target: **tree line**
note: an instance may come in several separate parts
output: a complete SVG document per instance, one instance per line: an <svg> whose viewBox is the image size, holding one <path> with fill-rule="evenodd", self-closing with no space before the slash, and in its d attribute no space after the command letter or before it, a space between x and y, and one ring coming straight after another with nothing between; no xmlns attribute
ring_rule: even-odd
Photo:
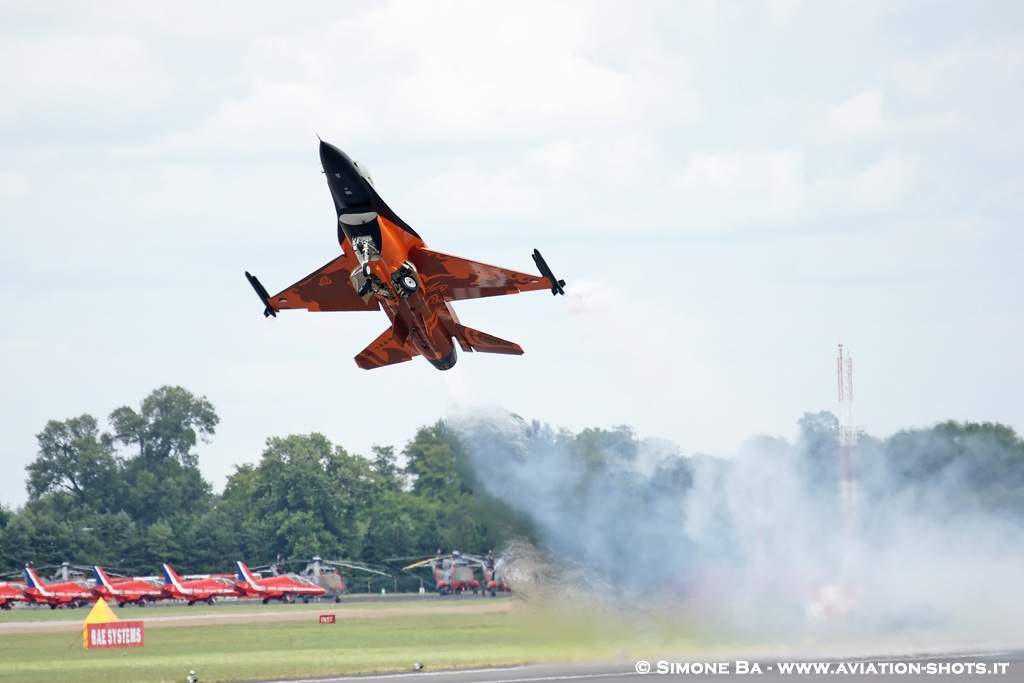
<svg viewBox="0 0 1024 683"><path fill-rule="evenodd" d="M240 557L255 563L316 556L378 564L395 557L433 555L440 548L484 552L513 535L529 537L529 531L509 509L475 490L457 435L442 422L421 428L403 450L403 465L393 446L374 446L370 457L354 454L317 433L269 438L258 463L238 465L219 495L199 471L198 444L214 436L219 419L211 403L181 387L164 386L150 393L137 408L119 407L108 416L109 431L92 415L49 421L37 436L40 451L27 468L28 502L18 511L0 506L0 572L19 572L25 565L96 564L134 575L155 574L163 561L189 572L222 572Z"/></svg>
<svg viewBox="0 0 1024 683"><path fill-rule="evenodd" d="M39 453L26 468L28 502L17 511L0 506L0 572L18 572L28 561L40 566L64 563L105 566L128 574L153 575L164 561L191 573L225 571L237 557L258 564L283 559L344 559L378 565L390 559L432 555L438 549L483 552L516 538L544 544L541 527L528 509L490 494L468 455L465 434L442 421L421 428L399 453L391 445L376 445L368 456L352 453L317 433L269 438L257 463L238 465L219 495L200 473L197 447L214 436L219 419L211 402L180 387L165 386L152 391L137 408L119 407L107 417L108 430L91 414L48 422L37 436ZM858 451L861 485L865 501L895 496L913 496L924 515L980 511L1019 521L1024 520L1024 441L1010 428L999 424L945 422L928 429L904 430L884 440L863 436ZM528 430L550 432L549 443L563 463L581 473L579 482L598 479L620 486L642 506L653 494L686 497L692 485L692 464L702 456L686 457L658 443L659 459L654 473L641 481L624 469L653 447L626 427L584 430L576 434L532 422ZM837 487L838 420L830 412L806 413L799 421L797 442L786 446L798 452L802 484L827 498Z"/></svg>

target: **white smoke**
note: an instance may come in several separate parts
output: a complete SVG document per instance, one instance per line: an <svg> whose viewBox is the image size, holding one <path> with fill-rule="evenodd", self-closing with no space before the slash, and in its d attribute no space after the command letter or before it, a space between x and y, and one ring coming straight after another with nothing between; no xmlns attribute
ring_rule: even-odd
<svg viewBox="0 0 1024 683"><path fill-rule="evenodd" d="M634 439L624 428L600 442L603 448L581 450L579 436L507 414L490 412L450 420L459 431L478 479L489 492L533 520L543 556L517 546L513 553L530 561L518 565L533 590L547 581L594 595L621 597L625 606L645 600L675 605L728 632L781 640L819 633L898 638L916 635L953 644L982 641L1016 642L1024 636L1024 620L1018 616L1024 601L1024 529L1018 521L1000 521L982 513L947 507L943 501L963 488L931 487L926 495L888 481L891 472L868 458L863 473L874 494L846 513L840 504L837 478L816 478L807 476L806 444L791 444L782 439L754 438L735 458L686 457L665 443Z"/></svg>

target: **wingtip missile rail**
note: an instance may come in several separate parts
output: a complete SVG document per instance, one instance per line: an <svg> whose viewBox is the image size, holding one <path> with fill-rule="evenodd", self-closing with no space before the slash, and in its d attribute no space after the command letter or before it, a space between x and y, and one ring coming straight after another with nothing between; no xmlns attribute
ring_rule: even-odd
<svg viewBox="0 0 1024 683"><path fill-rule="evenodd" d="M277 313L270 305L269 302L270 295L257 278L246 271L245 275L248 281L253 288L257 295L265 306L264 315L266 317L276 317Z"/></svg>
<svg viewBox="0 0 1024 683"><path fill-rule="evenodd" d="M551 291L553 295L564 295L564 289L565 281L558 279L554 276L553 272L544 259L538 249L534 249L532 256L535 263L542 275L552 282L552 287Z"/></svg>

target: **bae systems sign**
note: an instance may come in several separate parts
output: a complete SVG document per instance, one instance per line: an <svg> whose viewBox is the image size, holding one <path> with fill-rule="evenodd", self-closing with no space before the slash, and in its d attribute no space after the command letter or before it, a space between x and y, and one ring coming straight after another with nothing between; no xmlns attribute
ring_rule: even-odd
<svg viewBox="0 0 1024 683"><path fill-rule="evenodd" d="M138 647L144 646L144 625L142 621L121 621L110 623L86 624L85 644L88 649Z"/></svg>

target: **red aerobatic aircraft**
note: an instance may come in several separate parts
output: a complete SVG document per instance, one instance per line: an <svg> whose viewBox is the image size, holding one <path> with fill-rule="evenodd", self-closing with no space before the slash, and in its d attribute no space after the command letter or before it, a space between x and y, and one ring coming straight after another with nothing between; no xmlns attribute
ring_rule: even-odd
<svg viewBox="0 0 1024 683"><path fill-rule="evenodd" d="M189 606L204 601L212 605L217 597L237 596L241 595L231 580L223 577L212 576L207 578L187 580L180 577L170 565L166 563L162 565L165 579L164 588L167 595L174 599L186 600Z"/></svg>
<svg viewBox="0 0 1024 683"><path fill-rule="evenodd" d="M26 566L25 572L27 585L25 592L32 602L49 605L51 609L66 605L73 608L86 605L91 601L95 600L97 596L91 588L83 582L70 581L52 584L47 584L39 578L34 569Z"/></svg>
<svg viewBox="0 0 1024 683"><path fill-rule="evenodd" d="M303 577L295 575L279 575L266 578L258 578L254 576L248 566L242 561L236 561L237 577L236 587L247 597L262 598L265 604L272 599L279 600L283 603L293 602L297 596L301 596L306 600L313 596L322 596L327 592L324 588Z"/></svg>
<svg viewBox="0 0 1024 683"><path fill-rule="evenodd" d="M29 597L25 593L26 585L14 582L0 581L0 609L6 610L10 610L13 602L24 601L29 601Z"/></svg>
<svg viewBox="0 0 1024 683"><path fill-rule="evenodd" d="M383 308L392 325L354 358L359 367L369 369L402 362L421 354L439 370L451 369L457 361L456 341L463 351L521 355L524 350L517 344L462 325L452 307L453 301L548 289L554 294L564 294L562 280L557 280L539 252L534 249L533 258L542 275L537 276L464 259L428 249L421 237L378 196L369 173L336 147L320 141L320 159L336 209L341 255L286 289L271 297L259 280L246 271L247 278L265 307L264 316L275 316L281 309L305 309L311 311L375 311Z"/></svg>
<svg viewBox="0 0 1024 683"><path fill-rule="evenodd" d="M141 579L111 580L100 566L94 566L94 571L96 578L96 586L95 591L106 600L115 600L120 608L126 604L133 603L141 607L145 606L146 602L154 602L167 596L161 584L155 579Z"/></svg>

